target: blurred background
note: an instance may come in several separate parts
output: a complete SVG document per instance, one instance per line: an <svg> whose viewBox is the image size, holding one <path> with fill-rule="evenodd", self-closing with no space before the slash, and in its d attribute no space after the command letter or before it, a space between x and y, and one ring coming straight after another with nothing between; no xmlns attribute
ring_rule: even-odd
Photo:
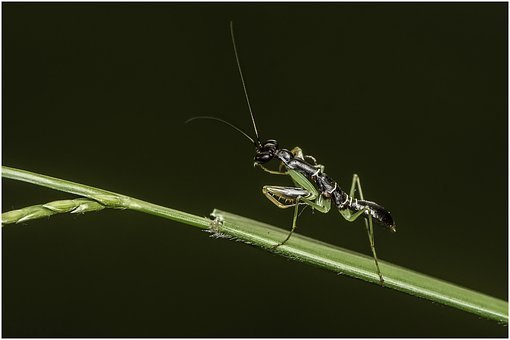
<svg viewBox="0 0 510 340"><path fill-rule="evenodd" d="M2 164L102 188L206 217L214 207L290 229L293 211L275 208L260 192L263 185L290 185L288 177L270 175L253 168L253 146L238 133L214 121L197 121L184 126L184 120L197 115L215 115L253 133L229 35L229 21L234 20L238 49L261 138L275 138L287 149L297 145L326 166L326 172L348 191L353 173L360 174L365 196L391 210L399 228L396 235L376 228L376 244L380 259L503 299L508 299L507 162L507 3L414 3L410 4L358 3L249 3L57 4L3 3L3 149ZM270 254L240 243L214 238L193 227L136 212L111 210L77 216L65 215L3 227L2 336L8 337L506 337L509 328L470 314ZM312 214L307 210L299 219L298 233L369 255L370 250L362 221L348 223L336 212ZM8 179L2 181L3 211L74 196Z"/></svg>

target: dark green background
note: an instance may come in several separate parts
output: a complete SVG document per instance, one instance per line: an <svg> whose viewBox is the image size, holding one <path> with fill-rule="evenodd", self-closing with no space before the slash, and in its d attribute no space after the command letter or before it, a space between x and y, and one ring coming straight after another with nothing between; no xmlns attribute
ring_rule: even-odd
<svg viewBox="0 0 510 340"><path fill-rule="evenodd" d="M360 174L366 196L390 209L399 227L396 235L377 228L376 244L381 259L507 300L507 3L440 4L307 3L177 4L57 4L3 3L3 164L99 187L203 216L218 208L289 228L293 211L276 209L260 192L261 185L288 185L290 179L269 175L252 167L253 147L237 133L217 123L203 121L184 126L183 121L194 115L216 115L252 132L229 36L228 21L234 19L240 56L262 138L277 138L284 147L300 146L326 166L326 171L347 191L353 172ZM289 260L240 243L211 238L196 228L140 213L112 210L78 216L64 215L3 228L3 336L100 337L308 336L321 337L507 336L507 327L457 310ZM299 221L298 232L369 255L370 251L362 222L348 223L333 209L328 215L304 213ZM3 211L73 196L5 179L3 189Z"/></svg>

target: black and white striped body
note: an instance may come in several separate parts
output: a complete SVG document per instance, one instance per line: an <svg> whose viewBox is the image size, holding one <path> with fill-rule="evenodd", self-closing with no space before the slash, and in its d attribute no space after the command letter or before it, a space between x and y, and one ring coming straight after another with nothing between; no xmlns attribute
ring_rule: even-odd
<svg viewBox="0 0 510 340"><path fill-rule="evenodd" d="M371 214L373 219L379 224L393 231L395 230L395 223L389 212L383 207L374 202L352 198L345 192L340 187L332 178L322 171L320 167L312 165L303 159L295 156L291 151L284 149L278 149L276 141L269 139L269 144L266 142L257 149L257 155L254 160L258 163L264 163L273 158L277 158L284 164L287 169L295 170L305 176L308 180L316 185L317 189L324 198L332 200L339 210L343 210L348 209L355 213L364 209L366 215Z"/></svg>

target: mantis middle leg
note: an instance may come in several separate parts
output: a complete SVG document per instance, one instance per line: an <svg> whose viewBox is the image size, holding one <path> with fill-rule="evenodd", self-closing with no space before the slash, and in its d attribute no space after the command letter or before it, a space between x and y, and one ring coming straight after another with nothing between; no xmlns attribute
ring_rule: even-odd
<svg viewBox="0 0 510 340"><path fill-rule="evenodd" d="M298 187L265 186L264 186L262 191L269 200L279 208L287 208L294 207L294 213L291 231L283 241L275 245L274 248L278 247L286 243L290 238L297 226L296 224L300 205L306 204L321 212L326 213L330 210L331 201L322 197L311 183L301 174L293 170L289 170L289 174Z"/></svg>

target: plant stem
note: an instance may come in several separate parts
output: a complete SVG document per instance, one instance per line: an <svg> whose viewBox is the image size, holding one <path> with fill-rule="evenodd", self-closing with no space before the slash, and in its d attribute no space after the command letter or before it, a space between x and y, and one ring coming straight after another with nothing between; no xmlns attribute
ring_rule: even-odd
<svg viewBox="0 0 510 340"><path fill-rule="evenodd" d="M208 219L190 214L177 210L161 206L112 192L52 177L34 173L28 171L2 166L2 177L13 179L38 185L65 192L87 197L100 203L107 208L135 210L192 225L204 229L208 229L210 225L211 221ZM4 214L2 214L2 222L4 219Z"/></svg>
<svg viewBox="0 0 510 340"><path fill-rule="evenodd" d="M384 287L390 288L447 305L485 317L506 323L508 322L508 303L504 301L440 280L379 260L380 269L384 277ZM287 257L318 266L340 274L344 274L370 282L379 284L379 277L376 272L373 258L331 245L294 233L286 244L277 248L276 252ZM286 237L288 231L226 212L215 210L212 215L218 219L223 220L223 225L218 231L234 238L269 249L273 245Z"/></svg>
<svg viewBox="0 0 510 340"><path fill-rule="evenodd" d="M271 247L279 243L288 234L288 230L281 229L270 225L218 210L214 210L212 215L216 220L211 220L122 195L88 186L3 166L2 176L86 197L107 208L135 210L188 224L211 231L214 236L232 238L290 258L369 282L379 284L379 278L375 270L373 258L296 234L294 234L286 244L275 249ZM508 303L504 301L382 261L378 261L385 280L384 287L390 288L456 308L503 323L508 323ZM9 223L9 214L17 216L12 222L45 216L44 214L38 215L33 213L40 207L51 208L52 214L71 211L72 204L90 206L91 202L82 199L52 202L41 206L30 207L12 212L2 213L2 220ZM103 207L92 206L91 210L98 210ZM62 206L67 207L58 210Z"/></svg>

